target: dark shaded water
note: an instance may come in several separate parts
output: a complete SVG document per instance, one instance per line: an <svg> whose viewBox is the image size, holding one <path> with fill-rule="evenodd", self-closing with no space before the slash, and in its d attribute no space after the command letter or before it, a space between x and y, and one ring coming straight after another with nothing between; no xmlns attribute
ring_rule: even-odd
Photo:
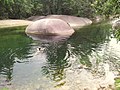
<svg viewBox="0 0 120 90"><path fill-rule="evenodd" d="M24 28L19 28L21 27L9 29L4 30L4 29L0 30L0 86L1 90L4 87L8 88L11 90L81 90L85 89L92 90L97 90L97 88L101 87L105 87L104 85L108 86L114 84L114 79L115 77L120 75L120 42L115 38L114 37L111 31L111 26L107 24L95 24L97 25L92 25L79 30L76 33L66 40L53 42L54 37L50 38L46 38L43 41L44 37L42 37L42 40L33 40L24 33ZM42 50L38 52L38 48L42 48Z"/></svg>

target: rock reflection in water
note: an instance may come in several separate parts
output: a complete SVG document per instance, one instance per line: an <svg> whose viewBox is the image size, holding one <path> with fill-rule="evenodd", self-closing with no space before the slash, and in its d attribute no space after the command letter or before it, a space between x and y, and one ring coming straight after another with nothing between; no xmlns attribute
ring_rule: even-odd
<svg viewBox="0 0 120 90"><path fill-rule="evenodd" d="M65 41L71 36L66 36L52 35L41 35L37 34L39 35L35 34L26 34L34 40L36 40L42 42L56 42Z"/></svg>

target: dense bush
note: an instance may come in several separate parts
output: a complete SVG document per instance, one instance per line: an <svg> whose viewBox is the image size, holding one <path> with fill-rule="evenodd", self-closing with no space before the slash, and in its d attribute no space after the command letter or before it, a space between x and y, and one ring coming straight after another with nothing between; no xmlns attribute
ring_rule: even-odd
<svg viewBox="0 0 120 90"><path fill-rule="evenodd" d="M106 17L110 17L108 16L113 15L120 14L120 1L118 0L0 0L0 19L13 18L26 18L30 16L39 15L44 15L55 14L59 14L72 15L86 17L90 18L94 16L95 15L104 15Z"/></svg>
<svg viewBox="0 0 120 90"><path fill-rule="evenodd" d="M96 12L96 14L102 15L106 17L107 18L108 18L112 15L113 16L118 15L119 17L120 13L120 0L95 0L95 1L92 5L94 8Z"/></svg>
<svg viewBox="0 0 120 90"><path fill-rule="evenodd" d="M85 1L81 0L0 0L0 19L9 18L24 18L35 15L40 15L57 14L62 14L71 15L87 17L92 17L93 13L93 8L92 10L91 4L92 2L88 0L83 0Z"/></svg>

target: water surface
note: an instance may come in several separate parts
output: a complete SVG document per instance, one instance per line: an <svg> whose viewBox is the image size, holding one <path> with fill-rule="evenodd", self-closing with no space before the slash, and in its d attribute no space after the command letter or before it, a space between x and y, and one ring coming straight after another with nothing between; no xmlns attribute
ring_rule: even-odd
<svg viewBox="0 0 120 90"><path fill-rule="evenodd" d="M112 88L114 84L114 79L116 76L120 76L120 43L118 39L114 37L111 30L111 26L105 23L103 24L98 24L89 26L81 29L77 31L70 37L61 41L54 41L54 37L50 38L43 38L39 40L34 40L30 37L25 34L24 31L25 27L9 28L0 30L0 88L4 88L5 87L11 90L82 90L86 89L91 90L97 90L97 88L103 87L107 87ZM37 49L41 48L42 50L40 51Z"/></svg>

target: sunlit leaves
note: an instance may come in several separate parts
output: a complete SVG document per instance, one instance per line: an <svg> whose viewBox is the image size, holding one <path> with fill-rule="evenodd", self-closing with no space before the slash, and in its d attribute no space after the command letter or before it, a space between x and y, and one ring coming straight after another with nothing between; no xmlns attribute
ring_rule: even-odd
<svg viewBox="0 0 120 90"><path fill-rule="evenodd" d="M9 18L25 18L34 15L40 15L57 14L62 14L73 15L77 16L88 17L90 18L97 14L100 15L104 15L106 17L110 17L108 16L113 15L120 14L120 1L118 0L0 0L0 18L6 17Z"/></svg>
<svg viewBox="0 0 120 90"><path fill-rule="evenodd" d="M120 42L120 29L116 29L114 33L115 38L117 38Z"/></svg>
<svg viewBox="0 0 120 90"><path fill-rule="evenodd" d="M118 0L101 0L103 1L99 0L95 0L95 1L92 5L97 13L98 14L104 15L106 17L110 17L108 16L113 15L120 14L120 1Z"/></svg>
<svg viewBox="0 0 120 90"><path fill-rule="evenodd" d="M85 1L81 0L0 0L0 6L1 4L0 9L1 13L0 16L1 18L5 17L10 18L24 18L34 15L40 15L57 14L62 14L73 15L78 16L91 17L93 13L92 10L91 6L90 4L95 0L83 0Z"/></svg>
<svg viewBox="0 0 120 90"><path fill-rule="evenodd" d="M115 80L116 90L120 90L120 79L117 79Z"/></svg>

